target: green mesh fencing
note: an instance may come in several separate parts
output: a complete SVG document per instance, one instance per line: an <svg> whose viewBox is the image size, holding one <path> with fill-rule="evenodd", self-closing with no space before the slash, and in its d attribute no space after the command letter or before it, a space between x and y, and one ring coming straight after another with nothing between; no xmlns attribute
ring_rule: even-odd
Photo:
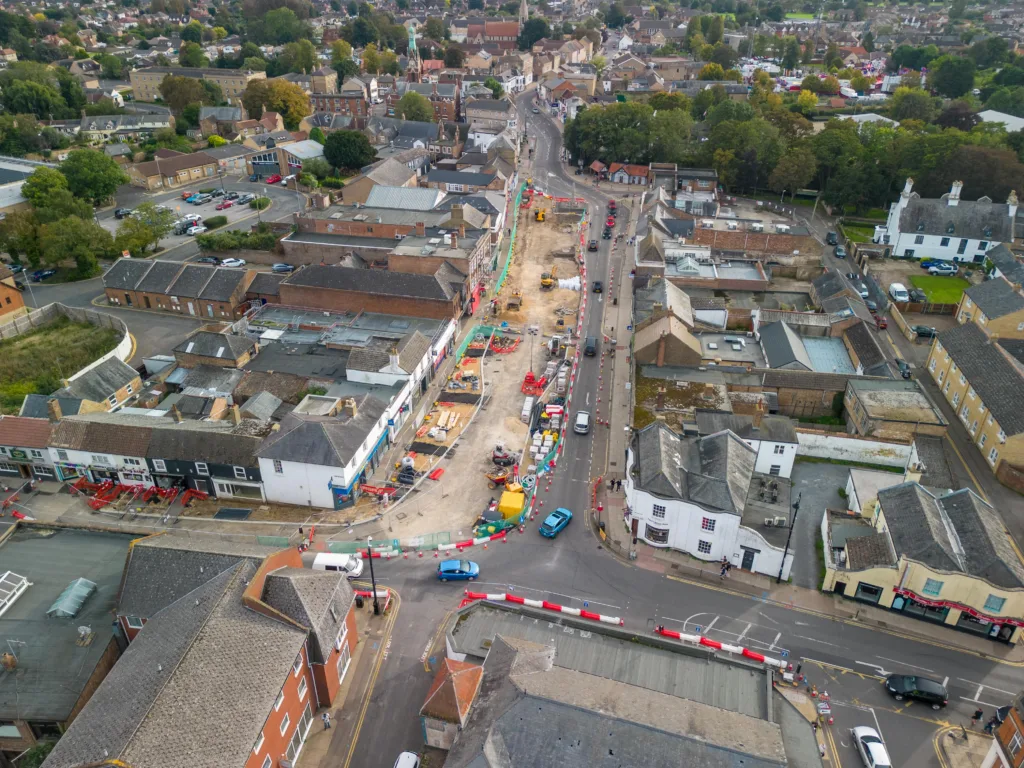
<svg viewBox="0 0 1024 768"><path fill-rule="evenodd" d="M436 549L441 545L451 544L451 532L438 532L409 538L403 541L402 550L423 551Z"/></svg>
<svg viewBox="0 0 1024 768"><path fill-rule="evenodd" d="M286 548L290 546L290 541L288 537L280 536L257 536L256 539L259 545L269 546L282 548Z"/></svg>

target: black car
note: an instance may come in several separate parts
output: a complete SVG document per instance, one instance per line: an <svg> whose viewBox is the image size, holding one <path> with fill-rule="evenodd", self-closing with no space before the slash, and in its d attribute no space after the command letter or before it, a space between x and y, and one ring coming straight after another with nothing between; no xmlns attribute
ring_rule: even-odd
<svg viewBox="0 0 1024 768"><path fill-rule="evenodd" d="M251 182L255 182L259 181L260 177L260 175L255 173L250 175L249 180Z"/></svg>
<svg viewBox="0 0 1024 768"><path fill-rule="evenodd" d="M603 293L603 285L602 281L595 280L593 283L593 292L598 293Z"/></svg>
<svg viewBox="0 0 1024 768"><path fill-rule="evenodd" d="M919 289L912 289L909 291L910 299L911 301L917 303L927 303L927 296L924 292Z"/></svg>
<svg viewBox="0 0 1024 768"><path fill-rule="evenodd" d="M948 705L948 694L944 686L939 682L918 676L893 674L887 677L884 682L885 689L895 700L900 701L906 699L920 701L929 705L934 710L938 710Z"/></svg>
<svg viewBox="0 0 1024 768"><path fill-rule="evenodd" d="M598 241L595 239L591 239L588 246L588 251L594 252L598 250Z"/></svg>
<svg viewBox="0 0 1024 768"><path fill-rule="evenodd" d="M877 303L869 299L865 299L864 302L868 309L872 312L878 312L878 307Z"/></svg>
<svg viewBox="0 0 1024 768"><path fill-rule="evenodd" d="M831 231L827 233L826 240L826 244L834 246L838 244L838 240L837 233Z"/></svg>
<svg viewBox="0 0 1024 768"><path fill-rule="evenodd" d="M30 274L30 279L34 282L40 282L57 274L56 269L39 269Z"/></svg>
<svg viewBox="0 0 1024 768"><path fill-rule="evenodd" d="M612 238L612 234L611 230L607 229L605 229L603 233L603 239L610 239Z"/></svg>
<svg viewBox="0 0 1024 768"><path fill-rule="evenodd" d="M905 379L910 379L912 374L911 369L908 363L900 358L896 358L895 362L900 372L901 376Z"/></svg>
<svg viewBox="0 0 1024 768"><path fill-rule="evenodd" d="M217 198L225 195L226 191L223 189L214 189L210 194L212 198Z"/></svg>
<svg viewBox="0 0 1024 768"><path fill-rule="evenodd" d="M915 325L910 327L912 331L914 331L919 338L933 338L936 334L934 328L922 325Z"/></svg>
<svg viewBox="0 0 1024 768"><path fill-rule="evenodd" d="M116 208L114 214L116 219L123 219L128 217L133 214L133 210L129 208Z"/></svg>
<svg viewBox="0 0 1024 768"><path fill-rule="evenodd" d="M847 255L846 249L841 245L837 245L834 249L834 253L835 257L841 259L845 259Z"/></svg>
<svg viewBox="0 0 1024 768"><path fill-rule="evenodd" d="M240 193L232 191L225 194L225 199L230 200L236 200L240 197Z"/></svg>
<svg viewBox="0 0 1024 768"><path fill-rule="evenodd" d="M219 265L220 261L218 258L211 256L202 256L195 260L196 263Z"/></svg>

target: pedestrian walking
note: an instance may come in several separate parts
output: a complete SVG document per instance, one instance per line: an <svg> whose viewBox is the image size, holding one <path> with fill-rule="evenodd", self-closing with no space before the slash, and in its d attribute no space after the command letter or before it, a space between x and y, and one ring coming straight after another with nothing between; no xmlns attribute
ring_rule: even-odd
<svg viewBox="0 0 1024 768"><path fill-rule="evenodd" d="M994 729L998 724L998 719L996 715L992 715L994 716L988 720L984 728L985 733L991 735Z"/></svg>
<svg viewBox="0 0 1024 768"><path fill-rule="evenodd" d="M322 719L324 726L324 730L327 730L331 728L331 718L329 712L324 712L322 715Z"/></svg>
<svg viewBox="0 0 1024 768"><path fill-rule="evenodd" d="M972 728L977 727L983 717L983 709L977 709L974 713L972 717Z"/></svg>
<svg viewBox="0 0 1024 768"><path fill-rule="evenodd" d="M301 525L298 529L298 534L299 532L300 539L304 538L304 531L302 526Z"/></svg>

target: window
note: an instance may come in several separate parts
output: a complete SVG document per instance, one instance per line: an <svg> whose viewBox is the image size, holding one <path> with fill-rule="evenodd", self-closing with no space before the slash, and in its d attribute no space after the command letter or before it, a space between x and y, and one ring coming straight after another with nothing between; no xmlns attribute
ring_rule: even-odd
<svg viewBox="0 0 1024 768"><path fill-rule="evenodd" d="M983 448L987 440L987 435L983 433L980 438L978 444L979 448Z"/></svg>
<svg viewBox="0 0 1024 768"><path fill-rule="evenodd" d="M141 619L133 616L128 616L130 617L126 617L126 622L129 629L143 629L143 623Z"/></svg>
<svg viewBox="0 0 1024 768"><path fill-rule="evenodd" d="M984 610L997 613L1002 611L1007 599L993 594L989 594L984 604Z"/></svg>
<svg viewBox="0 0 1024 768"><path fill-rule="evenodd" d="M58 449L57 452L58 460L63 461L68 461L68 455L66 450L62 450Z"/></svg>
<svg viewBox="0 0 1024 768"><path fill-rule="evenodd" d="M966 250L968 243L968 239L961 239L957 249L957 254L964 254Z"/></svg>
<svg viewBox="0 0 1024 768"><path fill-rule="evenodd" d="M258 739L253 748L253 753L256 754L260 751L263 745L265 740L263 732L261 731ZM270 759L268 755L268 760Z"/></svg>
<svg viewBox="0 0 1024 768"><path fill-rule="evenodd" d="M948 247L948 246L950 242L950 238L946 237L942 237L940 242L940 246L943 247Z"/></svg>
<svg viewBox="0 0 1024 768"><path fill-rule="evenodd" d="M904 254L905 257L910 258L914 257L914 249L905 249Z"/></svg>
<svg viewBox="0 0 1024 768"><path fill-rule="evenodd" d="M339 683L343 682L347 673L351 660L350 650L347 643L342 646L336 669L338 674Z"/></svg>
<svg viewBox="0 0 1024 768"><path fill-rule="evenodd" d="M924 244L924 237L923 235L919 235L915 237L915 245L919 245Z"/></svg>
<svg viewBox="0 0 1024 768"><path fill-rule="evenodd" d="M710 518L704 517L702 520L702 530L712 532L715 530L716 521Z"/></svg>
<svg viewBox="0 0 1024 768"><path fill-rule="evenodd" d="M273 763L272 759L268 754L263 762L261 768L272 768Z"/></svg>
<svg viewBox="0 0 1024 768"><path fill-rule="evenodd" d="M284 694L282 690L277 698L275 702L274 707L275 711L278 711L282 705L284 701Z"/></svg>
<svg viewBox="0 0 1024 768"><path fill-rule="evenodd" d="M31 454L33 458L42 458L43 455L41 451L33 449L32 448L31 453Z"/></svg>
<svg viewBox="0 0 1024 768"><path fill-rule="evenodd" d="M969 405L965 404L960 412L961 419L965 420L968 416L969 412Z"/></svg>
<svg viewBox="0 0 1024 768"><path fill-rule="evenodd" d="M655 504L652 508L652 517L660 519L664 519L666 515L666 510L665 506Z"/></svg>
<svg viewBox="0 0 1024 768"><path fill-rule="evenodd" d="M281 460L273 460L274 473L279 474L283 474L283 466Z"/></svg>
<svg viewBox="0 0 1024 768"><path fill-rule="evenodd" d="M303 660L301 650L294 661L293 668L293 673L298 676L301 673L302 669Z"/></svg>
<svg viewBox="0 0 1024 768"><path fill-rule="evenodd" d="M287 712L284 717L280 725L280 734L284 735L290 725L290 718Z"/></svg>
<svg viewBox="0 0 1024 768"><path fill-rule="evenodd" d="M997 438L1000 443L1005 443L1006 439L1006 435L1004 431L1001 429L998 433Z"/></svg>
<svg viewBox="0 0 1024 768"><path fill-rule="evenodd" d="M965 384L966 384L966 380L965 376L961 373L959 377L959 382L961 386Z"/></svg>
<svg viewBox="0 0 1024 768"><path fill-rule="evenodd" d="M929 362L929 371L934 373L936 365L936 362L934 358L932 358Z"/></svg>
<svg viewBox="0 0 1024 768"><path fill-rule="evenodd" d="M979 244L978 250L982 251L986 250L989 244L988 241L981 241Z"/></svg>
<svg viewBox="0 0 1024 768"><path fill-rule="evenodd" d="M1014 734L1009 743L1007 748L1011 756L1016 756L1016 755L1024 744L1024 738L1019 732Z"/></svg>
<svg viewBox="0 0 1024 768"><path fill-rule="evenodd" d="M705 554L710 554L712 546L711 542L704 540L698 540L698 552Z"/></svg>
<svg viewBox="0 0 1024 768"><path fill-rule="evenodd" d="M938 379L938 383L942 383L944 379L945 375L945 371L941 370L939 372Z"/></svg>
<svg viewBox="0 0 1024 768"><path fill-rule="evenodd" d="M203 462L195 462L195 465L197 474L204 476L209 476L209 472L207 463Z"/></svg>
<svg viewBox="0 0 1024 768"><path fill-rule="evenodd" d="M116 394L108 397L108 401L109 405L114 406L118 405L117 404L117 399Z"/></svg>
<svg viewBox="0 0 1024 768"><path fill-rule="evenodd" d="M235 478L243 480L247 479L245 467L234 466L233 469Z"/></svg>
<svg viewBox="0 0 1024 768"><path fill-rule="evenodd" d="M965 305L968 309L972 307L973 306L973 302L970 298L965 296Z"/></svg>
<svg viewBox="0 0 1024 768"><path fill-rule="evenodd" d="M130 395L131 394L133 393L133 388L131 384L130 383L126 385L125 390L126 388L126 393Z"/></svg>
<svg viewBox="0 0 1024 768"><path fill-rule="evenodd" d="M165 460L155 459L153 461L153 467L154 471L159 472L166 472L166 465Z"/></svg>
<svg viewBox="0 0 1024 768"><path fill-rule="evenodd" d="M978 421L974 420L970 428L970 432L972 435L976 434L978 425Z"/></svg>
<svg viewBox="0 0 1024 768"><path fill-rule="evenodd" d="M644 536L649 542L659 544L666 544L668 540L669 530L655 527L648 524L645 528Z"/></svg>
<svg viewBox="0 0 1024 768"><path fill-rule="evenodd" d="M91 455L90 459L91 463L95 464L106 465L110 465L111 463L108 457L104 455Z"/></svg>
<svg viewBox="0 0 1024 768"><path fill-rule="evenodd" d="M300 681L298 688L298 696L300 701L305 699L306 695L308 691L308 685L306 679L302 678Z"/></svg>
<svg viewBox="0 0 1024 768"><path fill-rule="evenodd" d="M998 456L998 451L994 446L990 451L987 458L990 464L994 465Z"/></svg>
<svg viewBox="0 0 1024 768"><path fill-rule="evenodd" d="M781 455L785 453L785 445L774 445L774 454Z"/></svg>
<svg viewBox="0 0 1024 768"><path fill-rule="evenodd" d="M940 593L943 586L944 582L928 578L922 590L923 594L934 596L938 596Z"/></svg>
<svg viewBox="0 0 1024 768"><path fill-rule="evenodd" d="M124 458L124 464L132 466L141 466L141 461L137 459L131 458Z"/></svg>
<svg viewBox="0 0 1024 768"><path fill-rule="evenodd" d="M955 392L952 401L952 405L955 407L959 406L960 394L958 391L956 394ZM948 382L947 384L947 389L948 387Z"/></svg>
<svg viewBox="0 0 1024 768"><path fill-rule="evenodd" d="M973 387L969 387L968 391L967 396L970 399L974 399L976 395L975 391L974 391Z"/></svg>
<svg viewBox="0 0 1024 768"><path fill-rule="evenodd" d="M770 468L769 475L775 476L779 476L781 473L781 465L771 465Z"/></svg>

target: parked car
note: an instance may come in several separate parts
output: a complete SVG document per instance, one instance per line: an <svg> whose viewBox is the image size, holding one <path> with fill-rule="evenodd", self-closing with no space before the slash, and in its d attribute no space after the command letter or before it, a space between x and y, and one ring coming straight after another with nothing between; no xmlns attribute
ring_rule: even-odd
<svg viewBox="0 0 1024 768"><path fill-rule="evenodd" d="M226 192L225 199L230 200L236 200L240 197L240 193L234 191Z"/></svg>
<svg viewBox="0 0 1024 768"><path fill-rule="evenodd" d="M215 189L209 194L214 198L222 197L226 194L226 190L222 189Z"/></svg>
<svg viewBox="0 0 1024 768"><path fill-rule="evenodd" d="M591 239L588 246L588 251L593 252L598 251L598 241L595 239Z"/></svg>
<svg viewBox="0 0 1024 768"><path fill-rule="evenodd" d="M873 313L872 315L875 321L876 326L879 330L883 330L887 328L887 321L884 317L877 314L878 313Z"/></svg>
<svg viewBox="0 0 1024 768"><path fill-rule="evenodd" d="M260 175L256 173L254 173L250 175L249 180L251 182L255 182L259 181L260 177Z"/></svg>
<svg viewBox="0 0 1024 768"><path fill-rule="evenodd" d="M22 264L16 262L6 265L12 273L17 274L23 272L24 268Z"/></svg>
<svg viewBox="0 0 1024 768"><path fill-rule="evenodd" d="M910 295L903 283L895 282L889 285L888 292L893 301L902 303L910 301Z"/></svg>
<svg viewBox="0 0 1024 768"><path fill-rule="evenodd" d="M934 266L942 265L946 263L945 261L937 259L925 259L920 262L920 267L923 269L928 269Z"/></svg>
<svg viewBox="0 0 1024 768"><path fill-rule="evenodd" d="M834 249L834 254L836 258L843 259L847 258L847 253L845 247L841 245L836 245Z"/></svg>
<svg viewBox="0 0 1024 768"><path fill-rule="evenodd" d="M852 735L859 755L867 768L891 768L891 762L884 744L880 736L874 729L864 726L859 726L852 729Z"/></svg>
<svg viewBox="0 0 1024 768"><path fill-rule="evenodd" d="M181 199L186 201L191 197L198 193L196 193L189 191L183 191L181 194Z"/></svg>
<svg viewBox="0 0 1024 768"><path fill-rule="evenodd" d="M114 214L115 218L120 220L131 216L135 212L129 208L116 208Z"/></svg>
<svg viewBox="0 0 1024 768"><path fill-rule="evenodd" d="M480 570L478 564L474 562L466 560L454 560L449 560L443 561L438 565L437 576L440 581L445 582L452 580L466 580L471 581L476 579L479 575Z"/></svg>
<svg viewBox="0 0 1024 768"><path fill-rule="evenodd" d="M42 269L34 271L30 275L30 279L34 282L39 282L56 275L57 271L51 268L52 269Z"/></svg>
<svg viewBox="0 0 1024 768"><path fill-rule="evenodd" d="M826 244L829 245L834 246L838 244L838 237L836 232L831 231L826 234Z"/></svg>
<svg viewBox="0 0 1024 768"><path fill-rule="evenodd" d="M865 299L864 302L869 311L873 313L878 312L878 307L877 303L869 299Z"/></svg>
<svg viewBox="0 0 1024 768"><path fill-rule="evenodd" d="M226 199L217 204L216 210L225 210L234 206L235 202L231 200Z"/></svg>
<svg viewBox="0 0 1024 768"><path fill-rule="evenodd" d="M253 200L254 200L256 196L250 193L247 193L242 195L238 198L237 203L239 205L247 204Z"/></svg>
<svg viewBox="0 0 1024 768"><path fill-rule="evenodd" d="M190 236L194 236L203 233L207 231L207 227L200 225L196 225L188 228L185 233Z"/></svg>
<svg viewBox="0 0 1024 768"><path fill-rule="evenodd" d="M532 113L535 114L539 114L540 112L539 108L537 107L533 107L532 109Z"/></svg>
<svg viewBox="0 0 1024 768"><path fill-rule="evenodd" d="M549 514L542 524L539 529L540 534L547 538L553 538L568 525L572 518L572 512L565 508L559 507Z"/></svg>
<svg viewBox="0 0 1024 768"><path fill-rule="evenodd" d="M598 293L603 293L603 285L602 281L596 280L593 283L593 292Z"/></svg>
<svg viewBox="0 0 1024 768"><path fill-rule="evenodd" d="M187 198L185 198L185 202L190 204L194 204L194 202L202 196L198 193L193 193Z"/></svg>
<svg viewBox="0 0 1024 768"><path fill-rule="evenodd" d="M201 205L207 203L213 199L211 195L203 193L196 196L188 201L189 202L194 205Z"/></svg>
<svg viewBox="0 0 1024 768"><path fill-rule="evenodd" d="M271 271L275 273L292 273L296 268L292 265L284 263L276 263L271 266Z"/></svg>
<svg viewBox="0 0 1024 768"><path fill-rule="evenodd" d="M296 175L292 174L284 177L280 181L280 186L287 186L289 182L290 182L296 179Z"/></svg>
<svg viewBox="0 0 1024 768"><path fill-rule="evenodd" d="M929 705L934 710L938 710L948 705L948 694L942 683L927 678L911 675L892 674L887 677L884 682L885 689L895 700L900 701L907 699L920 701Z"/></svg>
<svg viewBox="0 0 1024 768"><path fill-rule="evenodd" d="M923 325L913 325L910 330L914 331L919 338L933 338L936 334L934 328Z"/></svg>
<svg viewBox="0 0 1024 768"><path fill-rule="evenodd" d="M342 572L350 579L357 578L363 573L364 563L362 558L355 555L325 552L316 555L311 570Z"/></svg>
<svg viewBox="0 0 1024 768"><path fill-rule="evenodd" d="M849 272L845 274L847 278L852 281L856 281L860 279L860 274L853 272Z"/></svg>
<svg viewBox="0 0 1024 768"><path fill-rule="evenodd" d="M919 289L910 289L909 293L911 301L917 303L927 303L927 296L925 292Z"/></svg>
<svg viewBox="0 0 1024 768"><path fill-rule="evenodd" d="M928 273L931 275L952 276L958 273L958 267L954 264L942 264L933 266L928 269Z"/></svg>
<svg viewBox="0 0 1024 768"><path fill-rule="evenodd" d="M230 258L224 259L221 263L221 267L238 268L246 266L246 261L242 259L236 258Z"/></svg>
<svg viewBox="0 0 1024 768"><path fill-rule="evenodd" d="M280 182L282 178L280 174L274 174L266 179L266 183L270 184L274 184Z"/></svg>
<svg viewBox="0 0 1024 768"><path fill-rule="evenodd" d="M870 295L868 290L865 284L861 282L856 284L855 288L862 299L866 299Z"/></svg>
<svg viewBox="0 0 1024 768"><path fill-rule="evenodd" d="M220 264L220 260L216 257L210 256L202 256L195 260L195 263L218 265Z"/></svg>
<svg viewBox="0 0 1024 768"><path fill-rule="evenodd" d="M907 362L900 358L895 358L895 363L903 379L910 379L912 375L912 371L910 366Z"/></svg>

